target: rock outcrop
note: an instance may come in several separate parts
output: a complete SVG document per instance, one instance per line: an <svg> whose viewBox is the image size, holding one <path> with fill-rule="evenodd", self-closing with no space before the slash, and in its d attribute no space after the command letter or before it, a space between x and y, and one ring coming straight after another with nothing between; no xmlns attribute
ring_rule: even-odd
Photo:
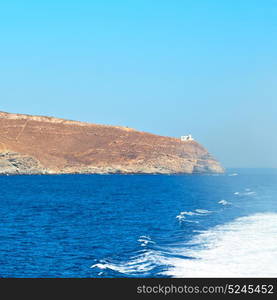
<svg viewBox="0 0 277 300"><path fill-rule="evenodd" d="M104 174L109 173L155 173L164 174L187 173L209 173L213 172L220 173L224 171L220 164L196 141L182 141L176 138L166 137L138 131L125 127L99 125L48 117L6 113L0 111L0 174L55 174L88 173Z"/></svg>

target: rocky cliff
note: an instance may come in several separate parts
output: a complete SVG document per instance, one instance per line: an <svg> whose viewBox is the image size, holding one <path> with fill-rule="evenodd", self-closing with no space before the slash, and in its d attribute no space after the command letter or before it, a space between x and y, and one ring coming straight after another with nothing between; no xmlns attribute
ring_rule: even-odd
<svg viewBox="0 0 277 300"><path fill-rule="evenodd" d="M78 173L156 173L167 174L182 173L223 172L223 168L197 141L183 141L175 138L160 136L144 132L140 132L126 127L99 125L48 117L13 114L0 112L0 173L5 174L55 174Z"/></svg>

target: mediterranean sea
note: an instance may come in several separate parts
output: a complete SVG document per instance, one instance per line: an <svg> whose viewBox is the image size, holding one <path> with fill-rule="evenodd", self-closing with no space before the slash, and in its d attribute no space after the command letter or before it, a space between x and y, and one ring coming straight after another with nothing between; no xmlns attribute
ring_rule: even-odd
<svg viewBox="0 0 277 300"><path fill-rule="evenodd" d="M50 277L277 277L277 169L230 169L224 174L166 175L60 175L0 176L0 277L29 277L33 278Z"/></svg>

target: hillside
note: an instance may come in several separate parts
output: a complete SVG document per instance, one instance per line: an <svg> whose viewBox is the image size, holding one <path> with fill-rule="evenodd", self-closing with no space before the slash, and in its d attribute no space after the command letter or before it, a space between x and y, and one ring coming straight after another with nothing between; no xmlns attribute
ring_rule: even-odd
<svg viewBox="0 0 277 300"><path fill-rule="evenodd" d="M197 141L182 141L176 138L166 137L138 131L125 127L99 125L48 117L6 113L0 111L0 173L5 174L52 174L75 173L158 173L167 174L182 173L223 172L223 168Z"/></svg>

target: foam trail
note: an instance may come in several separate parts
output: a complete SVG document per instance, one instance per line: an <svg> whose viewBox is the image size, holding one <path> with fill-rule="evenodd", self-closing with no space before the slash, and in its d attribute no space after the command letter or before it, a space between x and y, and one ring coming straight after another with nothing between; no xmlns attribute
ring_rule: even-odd
<svg viewBox="0 0 277 300"><path fill-rule="evenodd" d="M156 242L153 242L149 236L140 236L138 240L138 242L140 242L143 247L147 246L149 243L153 244Z"/></svg>
<svg viewBox="0 0 277 300"><path fill-rule="evenodd" d="M180 212L180 214L176 216L176 219L178 219L180 223L184 222L199 223L198 221L186 220L186 217L189 216L189 217L196 216L202 216L210 213L212 212L207 210L201 209L197 209L193 212L194 211L184 211Z"/></svg>
<svg viewBox="0 0 277 300"><path fill-rule="evenodd" d="M91 268L97 268L101 270L105 270L107 269L119 272L125 275L130 275L138 277L146 274L151 271L155 267L160 265L164 265L164 260L163 255L160 251L150 250L146 250L135 256L131 257L129 261L123 262L118 263L108 262L104 260L98 263L91 266Z"/></svg>
<svg viewBox="0 0 277 300"><path fill-rule="evenodd" d="M217 203L224 205L224 206L228 205L232 205L230 204L232 203L225 200L221 200Z"/></svg>
<svg viewBox="0 0 277 300"><path fill-rule="evenodd" d="M166 259L170 267L162 274L174 277L277 277L277 213L264 213L238 218L233 222L217 226L201 233L183 247L180 253L195 259L172 258ZM170 250L176 253L176 249Z"/></svg>
<svg viewBox="0 0 277 300"><path fill-rule="evenodd" d="M176 219L180 220L178 221L181 222L185 220L185 216L181 214L179 215L178 216L177 214Z"/></svg>
<svg viewBox="0 0 277 300"><path fill-rule="evenodd" d="M200 214L208 214L213 212L208 210L202 209L196 209L195 211Z"/></svg>
<svg viewBox="0 0 277 300"><path fill-rule="evenodd" d="M100 274L104 270L111 270L119 272L123 275L127 275L135 277L148 276L152 277L152 272L156 267L160 267L165 271L160 271L157 275L183 278L188 277L277 277L277 213L263 213L239 218L232 222L222 225L216 226L208 230L199 232L192 240L178 246L178 248L167 247L162 249L145 249L125 262L114 262L102 260L90 268L99 268ZM150 238L144 236L139 238L149 240Z"/></svg>
<svg viewBox="0 0 277 300"><path fill-rule="evenodd" d="M199 215L199 213L192 212L188 211L189 212L186 211L184 211L179 214L181 215L189 215L187 216Z"/></svg>
<svg viewBox="0 0 277 300"><path fill-rule="evenodd" d="M246 188L244 192L235 192L234 195L241 196L249 196L253 195L252 196L256 195L256 192L252 191L250 190L252 189Z"/></svg>

